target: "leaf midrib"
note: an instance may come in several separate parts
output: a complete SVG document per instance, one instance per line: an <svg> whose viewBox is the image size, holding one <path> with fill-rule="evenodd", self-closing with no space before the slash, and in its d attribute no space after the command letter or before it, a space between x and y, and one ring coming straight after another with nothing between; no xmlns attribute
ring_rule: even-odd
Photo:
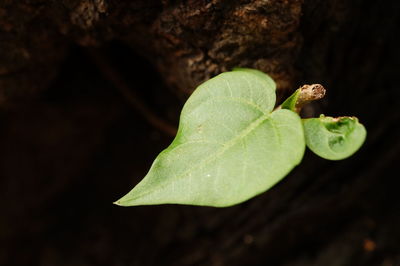
<svg viewBox="0 0 400 266"><path fill-rule="evenodd" d="M167 181L155 189L147 190L146 193L142 193L136 197L129 200L135 200L142 197L153 193L154 191L162 189L170 184L170 183L182 178L189 174L195 169L201 168L221 156L225 152L232 147L238 143L240 139L244 138L264 122L270 118L271 114L272 113L268 113L261 116L253 122L236 136L230 140L214 153L207 157L203 160L178 176L173 177L172 181ZM275 135L277 130L274 130ZM275 129L274 125L271 126ZM184 142L180 145L185 144Z"/></svg>

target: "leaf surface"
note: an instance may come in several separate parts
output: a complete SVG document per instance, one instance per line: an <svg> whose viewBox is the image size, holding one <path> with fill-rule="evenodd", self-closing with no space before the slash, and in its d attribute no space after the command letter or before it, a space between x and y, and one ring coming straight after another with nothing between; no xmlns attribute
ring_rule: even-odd
<svg viewBox="0 0 400 266"><path fill-rule="evenodd" d="M307 146L316 154L323 158L331 160L340 160L348 157L355 153L362 145L366 137L366 131L363 125L359 123L357 117L338 117L340 118L326 117L322 115L318 118L303 119L306 142Z"/></svg>
<svg viewBox="0 0 400 266"><path fill-rule="evenodd" d="M283 109L272 112L275 104L275 84L269 76L259 71L248 69L236 69L235 71L222 73L199 86L189 98L182 110L178 132L176 137L169 147L159 154L145 178L116 204L126 206L172 203L222 207L237 204L265 191L282 179L289 171L301 161L305 147L304 135L300 117L292 111Z"/></svg>

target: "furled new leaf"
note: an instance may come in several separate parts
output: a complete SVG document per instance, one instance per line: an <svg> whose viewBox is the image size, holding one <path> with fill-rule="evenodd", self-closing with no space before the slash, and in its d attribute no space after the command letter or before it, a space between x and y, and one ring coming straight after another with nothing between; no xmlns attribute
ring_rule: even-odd
<svg viewBox="0 0 400 266"><path fill-rule="evenodd" d="M301 92L301 89L297 89L295 92L282 103L281 106L282 109L286 109L294 111L296 111L296 104L298 100L299 96Z"/></svg>
<svg viewBox="0 0 400 266"><path fill-rule="evenodd" d="M282 110L272 111L275 104L275 84L270 77L259 71L248 69L238 69L231 72L225 72L207 81L198 87L185 104L181 114L178 134L170 146L158 155L145 178L116 204L126 206L174 203L223 207L237 204L265 191L282 179L289 171L301 161L305 147L304 134L300 117L290 110Z"/></svg>
<svg viewBox="0 0 400 266"><path fill-rule="evenodd" d="M307 146L316 154L323 158L331 160L340 160L349 157L361 147L366 137L366 131L363 125L359 123L357 117L338 117L340 118L326 117L322 115L318 118L303 119L306 142Z"/></svg>

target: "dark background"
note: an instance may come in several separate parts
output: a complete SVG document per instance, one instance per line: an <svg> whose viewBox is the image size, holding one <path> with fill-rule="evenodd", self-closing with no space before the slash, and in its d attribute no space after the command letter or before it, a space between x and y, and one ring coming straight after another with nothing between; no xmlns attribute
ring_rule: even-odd
<svg viewBox="0 0 400 266"><path fill-rule="evenodd" d="M45 1L0 1L0 265L324 265L371 265L400 266L400 209L399 188L400 136L399 117L400 78L398 30L400 5L395 1L303 1L212 1L123 1L116 3L101 1L63 1L49 3ZM111 204L142 179L156 155L173 140L164 126L149 119L149 114L176 127L180 110L189 93L202 81L234 66L255 67L271 74L277 81L280 96L285 96L304 83L322 83L328 90L325 100L308 108L309 114L356 115L368 130L368 138L360 151L347 160L334 162L324 160L307 151L302 164L270 191L237 206L226 208L214 208L170 205L123 208Z"/></svg>

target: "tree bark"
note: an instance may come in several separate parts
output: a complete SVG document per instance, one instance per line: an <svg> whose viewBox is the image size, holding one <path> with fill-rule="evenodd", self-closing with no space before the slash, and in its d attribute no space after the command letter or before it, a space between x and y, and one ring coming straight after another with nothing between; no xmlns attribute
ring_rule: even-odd
<svg viewBox="0 0 400 266"><path fill-rule="evenodd" d="M400 60L396 39L400 5L397 1L293 0L264 1L260 0L191 0L187 1L165 0L108 1L104 0L22 1L3 0L0 5L0 186L2 217L0 221L0 265L327 265L400 265L400 206L396 165L400 156L398 119L399 79L397 64ZM182 103L200 83L219 73L238 66L256 68L270 74L277 81L279 100L303 84L320 83L327 89L326 99L304 111L311 116L322 112L328 115L356 115L365 125L369 133L365 146L352 158L338 162L329 162L307 153L301 165L271 190L241 205L222 209L172 205L121 209L110 204L142 178L156 155L172 140L149 125L115 89L118 84L107 78L87 51L97 46L114 69L156 114L176 124Z"/></svg>

